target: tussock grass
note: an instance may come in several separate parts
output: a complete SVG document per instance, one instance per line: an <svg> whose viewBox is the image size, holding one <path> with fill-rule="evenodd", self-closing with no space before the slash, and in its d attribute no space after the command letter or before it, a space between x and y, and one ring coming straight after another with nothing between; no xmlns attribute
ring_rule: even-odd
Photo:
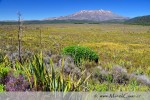
<svg viewBox="0 0 150 100"><path fill-rule="evenodd" d="M97 52L99 57L99 61L98 64L104 69L108 71L111 70L112 66L115 64L119 65L125 68L126 68L128 73L142 73L146 75L150 78L150 27L148 26L129 25L115 24L93 24L95 25L89 24L55 24L53 25L26 25L23 27L22 46L22 51L29 50L33 52L34 53L36 53L42 50L43 51L51 51L53 55L54 54L60 54L63 48L67 46L72 45L86 46ZM17 51L17 26L13 25L1 25L0 28L0 51L6 54L11 51L13 52ZM129 88L135 85L133 85L129 84L125 86L116 85L112 85L108 87L113 87L116 89L115 90L120 88L120 90L142 90L150 89L144 85L141 89L138 85L137 87L138 89L133 88L133 89ZM90 68L94 67L93 64L89 64L86 62L89 67ZM8 62L4 62L6 63L0 64L3 66L7 65ZM40 42L40 29L42 34L41 36L42 40ZM109 90L107 88L103 90ZM100 86L101 87L104 85Z"/></svg>

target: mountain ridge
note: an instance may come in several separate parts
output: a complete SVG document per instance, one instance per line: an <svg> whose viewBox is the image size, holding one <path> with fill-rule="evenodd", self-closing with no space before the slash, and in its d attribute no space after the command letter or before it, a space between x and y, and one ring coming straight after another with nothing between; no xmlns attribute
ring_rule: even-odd
<svg viewBox="0 0 150 100"><path fill-rule="evenodd" d="M144 16L140 16L132 18L124 22L127 24L140 25L150 25L150 15L146 15Z"/></svg>

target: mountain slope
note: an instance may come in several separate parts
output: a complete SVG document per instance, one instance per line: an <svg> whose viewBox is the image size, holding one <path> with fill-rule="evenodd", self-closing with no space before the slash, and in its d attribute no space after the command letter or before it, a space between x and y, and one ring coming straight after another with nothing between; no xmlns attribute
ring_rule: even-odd
<svg viewBox="0 0 150 100"><path fill-rule="evenodd" d="M103 21L116 20L127 20L128 18L129 17L125 17L112 13L111 11L105 10L80 10L82 11L66 16L54 18L50 18L46 20L81 20L94 21L99 22Z"/></svg>
<svg viewBox="0 0 150 100"><path fill-rule="evenodd" d="M148 16L142 16L133 18L124 22L127 24L131 24L142 25L150 25L150 15L146 15Z"/></svg>

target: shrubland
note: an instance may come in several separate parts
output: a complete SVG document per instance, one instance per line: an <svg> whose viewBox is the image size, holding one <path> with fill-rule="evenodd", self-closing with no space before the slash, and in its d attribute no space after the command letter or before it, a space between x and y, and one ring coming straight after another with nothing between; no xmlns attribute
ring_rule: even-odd
<svg viewBox="0 0 150 100"><path fill-rule="evenodd" d="M17 58L18 54L18 49L17 32L18 30L16 25L1 25L0 28L0 78L1 76L0 85L0 91L149 91L150 81L150 44L150 27L148 26L129 25L117 24L53 24L49 25L23 25L23 31L21 35L21 42L22 46L21 51L21 56L24 62L19 62ZM87 56L91 54L90 53L94 55L94 58ZM74 53L72 53L72 50L76 50ZM98 59L95 63L95 58ZM73 49L70 51L67 50ZM90 60L84 59L86 58Z"/></svg>

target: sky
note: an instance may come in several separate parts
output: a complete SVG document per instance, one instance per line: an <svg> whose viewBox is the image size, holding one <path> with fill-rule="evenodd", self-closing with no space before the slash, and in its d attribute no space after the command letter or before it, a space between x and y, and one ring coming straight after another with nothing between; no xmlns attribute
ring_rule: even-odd
<svg viewBox="0 0 150 100"><path fill-rule="evenodd" d="M128 17L132 18L133 17L145 15L150 15L150 0L0 0L0 20L16 20L17 18L17 12L20 11L22 15L23 20L32 20L48 18L53 17L63 16L71 14L77 12L81 10L98 10L102 9L105 10L109 10L117 14Z"/></svg>

